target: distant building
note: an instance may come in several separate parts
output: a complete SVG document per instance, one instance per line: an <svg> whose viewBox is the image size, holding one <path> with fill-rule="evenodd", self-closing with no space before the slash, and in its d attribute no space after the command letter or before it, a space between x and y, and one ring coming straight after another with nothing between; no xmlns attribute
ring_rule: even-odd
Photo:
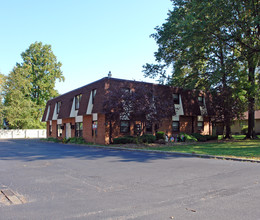
<svg viewBox="0 0 260 220"><path fill-rule="evenodd" d="M57 138L83 137L88 142L95 142L101 144L108 144L114 138L127 135L134 135L134 128L138 125L138 121L118 120L114 122L113 133L111 131L106 114L103 107L107 92L114 87L119 87L133 89L137 84L152 87L155 92L162 89L171 94L174 101L176 115L165 119L160 126L153 124L148 128L146 128L146 133L150 133L155 134L156 130L167 132L167 136L178 135L180 132L191 133L212 134L212 125L211 118L213 115L213 109L210 95L201 91L189 90L168 86L142 82L118 79L112 78L109 76L72 91L50 100L47 102L42 121L47 122L47 136Z"/></svg>
<svg viewBox="0 0 260 220"><path fill-rule="evenodd" d="M241 119L237 119L233 121L233 126L232 124L231 130L233 134L241 134L241 132L244 126L248 126L248 112L245 112L244 115L245 116ZM256 134L260 134L260 110L256 110L258 111L255 111L255 130Z"/></svg>

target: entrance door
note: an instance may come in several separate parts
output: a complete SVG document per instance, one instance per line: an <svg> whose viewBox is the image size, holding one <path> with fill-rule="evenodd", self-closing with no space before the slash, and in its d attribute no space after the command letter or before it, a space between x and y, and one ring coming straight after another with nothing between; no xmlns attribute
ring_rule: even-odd
<svg viewBox="0 0 260 220"><path fill-rule="evenodd" d="M71 138L71 127L70 123L66 123L66 139Z"/></svg>

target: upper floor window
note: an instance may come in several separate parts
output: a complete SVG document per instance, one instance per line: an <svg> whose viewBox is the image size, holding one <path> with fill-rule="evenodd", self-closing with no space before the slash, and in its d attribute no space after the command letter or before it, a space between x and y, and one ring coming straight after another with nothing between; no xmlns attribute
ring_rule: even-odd
<svg viewBox="0 0 260 220"><path fill-rule="evenodd" d="M80 103L82 95L83 94L78 94L80 95L75 96L75 110L78 110L79 108Z"/></svg>
<svg viewBox="0 0 260 220"><path fill-rule="evenodd" d="M204 101L202 100L204 100L204 96L198 96L198 101L199 105L204 105Z"/></svg>
<svg viewBox="0 0 260 220"><path fill-rule="evenodd" d="M92 92L92 104L94 104L94 101L97 90L95 89L93 89Z"/></svg>
<svg viewBox="0 0 260 220"><path fill-rule="evenodd" d="M121 91L124 93L130 93L130 88L121 88Z"/></svg>
<svg viewBox="0 0 260 220"><path fill-rule="evenodd" d="M179 94L173 94L173 98L174 104L179 104Z"/></svg>
<svg viewBox="0 0 260 220"><path fill-rule="evenodd" d="M56 113L59 114L61 106L61 102L60 101L56 103L57 107L56 109Z"/></svg>

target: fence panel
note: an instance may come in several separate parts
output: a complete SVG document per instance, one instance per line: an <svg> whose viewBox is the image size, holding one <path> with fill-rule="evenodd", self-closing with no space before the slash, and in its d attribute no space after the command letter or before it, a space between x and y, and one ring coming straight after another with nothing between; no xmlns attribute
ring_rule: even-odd
<svg viewBox="0 0 260 220"><path fill-rule="evenodd" d="M24 130L19 129L19 130L12 129L10 130L0 130L0 139L17 139L34 138L47 138L46 129L22 129Z"/></svg>

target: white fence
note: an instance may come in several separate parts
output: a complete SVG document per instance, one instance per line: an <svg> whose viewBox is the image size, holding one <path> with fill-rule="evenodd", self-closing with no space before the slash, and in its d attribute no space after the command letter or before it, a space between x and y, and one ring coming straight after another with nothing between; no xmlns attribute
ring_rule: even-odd
<svg viewBox="0 0 260 220"><path fill-rule="evenodd" d="M16 139L33 138L47 138L46 129L33 129L15 130L14 129L8 130L2 130L1 128L0 133L0 139Z"/></svg>

